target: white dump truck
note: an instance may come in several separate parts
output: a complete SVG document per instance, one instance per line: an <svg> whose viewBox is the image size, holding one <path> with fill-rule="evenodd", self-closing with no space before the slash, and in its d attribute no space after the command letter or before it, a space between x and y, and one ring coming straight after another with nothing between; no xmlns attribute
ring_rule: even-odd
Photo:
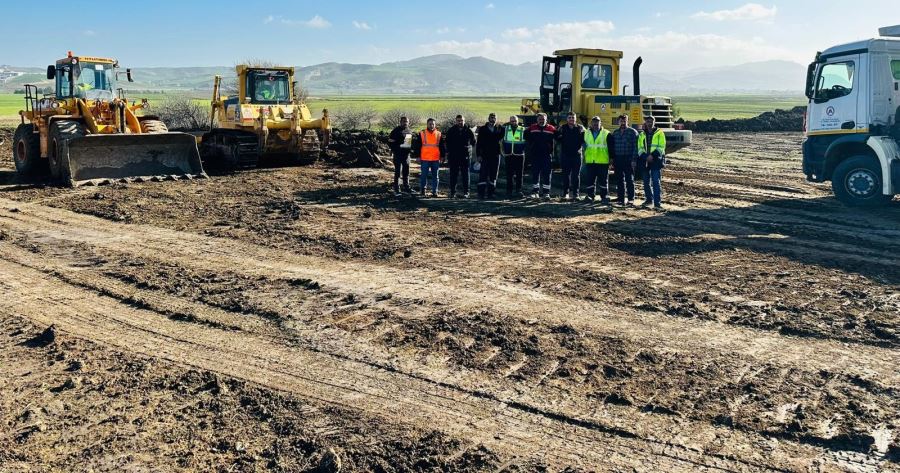
<svg viewBox="0 0 900 473"><path fill-rule="evenodd" d="M831 181L834 194L841 201L850 206L876 206L889 202L894 195L900 194L900 25L879 29L879 37L832 47L817 54L814 62L808 66L806 81L806 95L809 100L807 112L803 145L803 170L809 180L815 182Z"/></svg>

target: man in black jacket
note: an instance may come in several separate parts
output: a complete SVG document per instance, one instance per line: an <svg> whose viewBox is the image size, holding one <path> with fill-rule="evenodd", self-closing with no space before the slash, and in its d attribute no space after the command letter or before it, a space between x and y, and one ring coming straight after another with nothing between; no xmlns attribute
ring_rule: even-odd
<svg viewBox="0 0 900 473"><path fill-rule="evenodd" d="M504 135L504 131L502 127L496 124L496 114L490 113L486 124L478 128L476 150L476 157L481 166L479 171L478 194L478 199L490 198L494 198L500 161L501 141Z"/></svg>
<svg viewBox="0 0 900 473"><path fill-rule="evenodd" d="M456 198L456 185L459 177L462 177L463 198L469 198L469 171L471 147L476 144L475 136L473 132L465 123L465 118L460 115L456 115L456 124L449 129L443 136L443 144L448 161L450 174L449 179L449 198Z"/></svg>
<svg viewBox="0 0 900 473"><path fill-rule="evenodd" d="M561 199L577 200L580 184L580 173L582 162L582 151L584 143L584 127L577 123L577 115L570 111L567 116L567 123L557 129L556 138L561 147L561 154L560 158L562 170L562 177L563 181Z"/></svg>
<svg viewBox="0 0 900 473"><path fill-rule="evenodd" d="M408 117L401 117L399 126L395 127L391 132L388 139L389 145L393 155L394 171L393 189L396 197L401 195L400 179L402 174L402 190L406 193L411 193L409 182L409 158L412 147L413 131L408 127Z"/></svg>

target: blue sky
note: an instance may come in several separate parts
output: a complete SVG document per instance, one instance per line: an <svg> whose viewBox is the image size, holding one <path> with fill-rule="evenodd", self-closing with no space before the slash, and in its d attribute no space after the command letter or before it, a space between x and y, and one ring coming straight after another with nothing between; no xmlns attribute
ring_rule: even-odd
<svg viewBox="0 0 900 473"><path fill-rule="evenodd" d="M47 1L36 6L25 2L8 2L0 19L0 29L6 37L0 53L0 64L43 67L71 50L81 54L117 57L126 66L229 66L250 57L299 66L327 62L380 63L439 53L487 57L509 63L534 61L558 48L581 46L624 50L627 60L642 54L648 71L693 69L772 59L808 62L816 51L834 44L874 36L878 27L900 23L897 0L841 2L801 0L765 2L727 1L634 1L583 0L547 1L456 0L451 2L345 1L320 2L288 0L253 1L157 0L151 2ZM71 37L52 31L71 26Z"/></svg>

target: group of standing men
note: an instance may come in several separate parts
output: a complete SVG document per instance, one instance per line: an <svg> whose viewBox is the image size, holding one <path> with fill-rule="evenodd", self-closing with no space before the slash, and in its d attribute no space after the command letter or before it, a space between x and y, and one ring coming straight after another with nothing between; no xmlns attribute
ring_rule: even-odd
<svg viewBox="0 0 900 473"><path fill-rule="evenodd" d="M592 117L588 130L579 124L574 113L568 114L566 123L558 128L548 123L546 114L538 114L537 123L526 128L520 124L517 116L511 116L507 125L498 125L495 114L491 113L486 123L477 129L477 136L465 123L465 118L458 114L455 124L443 134L438 130L434 119L428 118L425 130L414 134L404 116L389 137L395 165L394 193L412 192L409 186L409 160L411 153L417 150L421 164L419 195L424 197L429 187L431 197L437 197L440 162L446 160L449 170L449 198L469 198L469 174L471 150L474 145L479 169L478 195L479 199L494 198L501 157L506 168L506 198L526 197L522 190L526 150L531 161L533 184L531 198L546 200L550 199L552 159L557 142L560 146L560 159L563 180L561 199L574 201L579 200L582 170L587 180L585 201L593 201L599 196L601 204L610 204L608 185L610 165L614 166L617 183L617 205L634 206L635 191L634 178L636 173L642 177L644 186L644 207L661 208L661 174L665 164L665 136L652 117L647 118L640 132L628 126L628 116L618 116L618 127L612 131L602 128L600 117ZM461 182L461 193L457 194L457 187Z"/></svg>

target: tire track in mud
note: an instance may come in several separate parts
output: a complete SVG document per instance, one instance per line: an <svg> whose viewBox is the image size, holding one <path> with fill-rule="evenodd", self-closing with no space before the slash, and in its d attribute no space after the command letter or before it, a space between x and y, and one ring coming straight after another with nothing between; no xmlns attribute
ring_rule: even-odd
<svg viewBox="0 0 900 473"><path fill-rule="evenodd" d="M13 295L10 301L17 305L15 313L46 325L54 324L63 331L104 344L249 381L300 396L381 417L391 422L425 424L508 455L547 462L551 465L585 467L643 464L671 471L733 471L747 467L773 469L675 445L638 439L613 429L521 405L503 403L487 395L464 391L452 385L417 378L347 359L276 344L265 338L237 332L224 337L217 329L185 324L161 318L157 314L122 305L119 301L91 293L48 279L38 272L5 261L0 263L0 284ZM0 309L12 316L10 307Z"/></svg>
<svg viewBox="0 0 900 473"><path fill-rule="evenodd" d="M738 353L775 364L800 362L810 365L812 369L834 369L835 360L842 360L840 368L853 366L879 375L888 385L900 384L900 374L894 368L900 364L900 355L896 351L864 346L846 347L839 343L775 336L756 330L647 314L595 302L591 303L560 298L514 284L497 283L485 288L479 275L459 274L454 282L454 292L432 285L422 285L423 279L451 283L450 276L419 274L376 264L345 262L302 256L249 244L142 225L120 224L55 208L0 200L0 206L18 207L19 211L0 210L0 224L32 239L52 245L53 241L83 243L124 254L145 255L162 258L187 267L198 266L211 270L232 271L236 269L247 275L268 277L272 279L308 278L344 292L389 293L412 300L427 299L449 303L458 311L477 311L485 307L499 309L525 319L538 317L549 322L584 325L601 333L625 334L673 349L694 349L699 346L724 352ZM560 317L562 311L580 315L575 319ZM776 348L779 355L769 354Z"/></svg>
<svg viewBox="0 0 900 473"><path fill-rule="evenodd" d="M540 415L572 425L591 429L622 437L660 444L674 449L681 448L723 458L763 465L774 465L777 458L801 458L815 455L787 442L783 447L784 453L771 453L766 457L760 457L747 445L766 445L766 441L752 432L734 431L727 429L681 419L674 428L670 415L647 416L656 410L640 410L606 405L601 415L588 405L597 403L588 398L579 402L580 396L553 386L540 386L551 373L544 373L526 395L514 395L518 385L491 387L492 383L481 374L473 372L447 372L443 369L423 370L414 359L400 364L395 356L363 343L345 343L346 335L325 329L325 333L318 333L296 339L274 332L272 336L284 338L286 344L303 347L327 355L368 365L375 369L406 374L417 379L464 392L468 395L504 403L527 412ZM64 274L65 264L48 262L43 258L23 252L11 252L0 244L0 258L58 277L80 288L89 288L94 284L103 295L126 301L133 300L135 291L113 281L112 286L103 278L97 283L94 274ZM171 313L170 306L186 306L185 302L172 295L150 294L146 297L154 301L153 306L139 306L164 315ZM236 317L214 308L204 308L202 304L195 304L194 311L202 321L223 316L230 318ZM333 299L341 298L341 294L334 294ZM206 312L215 313L211 318ZM217 325L204 323L212 328ZM560 365L556 361L554 370Z"/></svg>
<svg viewBox="0 0 900 473"><path fill-rule="evenodd" d="M54 229L26 230L29 236L50 245L75 241L80 241L125 254L152 254L162 258L173 256L179 264L207 266L214 263L202 255L201 247L208 247L217 253L216 259L228 254L217 266L224 270L236 258L254 257L257 268L244 267L243 269L253 272L268 268L260 273L269 277L295 277L301 269L290 264L316 266L315 270L326 270L316 278L328 284L335 282L348 291L359 291L360 281L374 279L355 274L355 284L348 284L342 277L348 271L374 272L383 277L393 273L394 278L399 274L374 265L357 265L322 261L314 258L295 257L276 251L177 232L128 225L112 224L111 233L96 230L97 226L91 225L96 219L87 216L85 220L77 222L70 220L77 216L64 211L52 210L57 215L48 217L80 236L76 238ZM513 293L526 296L531 300L540 295L513 287ZM15 218L27 218L33 209L28 208L21 212L10 214ZM180 251L174 244L175 240L188 245ZM559 301L547 297L546 302L552 304ZM340 268L323 268L332 264ZM280 264L272 263L281 259L285 261ZM387 287L393 287L388 280ZM4 218L1 223L8 223Z"/></svg>

